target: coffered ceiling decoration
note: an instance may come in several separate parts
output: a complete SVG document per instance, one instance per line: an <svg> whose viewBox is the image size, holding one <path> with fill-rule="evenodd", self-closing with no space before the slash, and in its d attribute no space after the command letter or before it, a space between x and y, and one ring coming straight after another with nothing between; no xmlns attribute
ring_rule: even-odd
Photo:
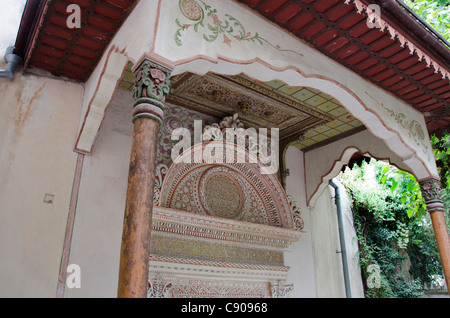
<svg viewBox="0 0 450 318"><path fill-rule="evenodd" d="M291 138L297 138L309 128L331 121L335 118L326 112L314 107L278 90L274 90L266 85L252 80L244 76L236 76L226 77L209 74L202 76L191 74L185 74L174 79L170 94L167 100L168 102L189 108L220 118L239 113L239 117L246 127L263 128L280 128L280 139Z"/></svg>
<svg viewBox="0 0 450 318"><path fill-rule="evenodd" d="M343 106L337 100L326 94L312 88L296 86L289 86L278 80L274 80L264 83L255 81L243 75L226 77L210 74L203 76L186 73L174 77L171 82L171 90L166 102L215 117L220 120L224 117L238 113L240 119L246 127L265 128L280 128L280 140L291 141L293 145L304 150L324 142L334 140L348 134L365 129L361 122L351 116ZM133 90L133 77L130 63L120 84L122 88Z"/></svg>
<svg viewBox="0 0 450 318"><path fill-rule="evenodd" d="M313 108L321 111L333 118L332 120L309 129L304 133L300 139L297 140L292 144L303 150L304 150L324 142L334 140L349 134L365 129L364 125L350 114L337 100L326 94L312 88L304 87L295 87L289 86L278 80L274 80L264 84L266 85L303 102Z"/></svg>

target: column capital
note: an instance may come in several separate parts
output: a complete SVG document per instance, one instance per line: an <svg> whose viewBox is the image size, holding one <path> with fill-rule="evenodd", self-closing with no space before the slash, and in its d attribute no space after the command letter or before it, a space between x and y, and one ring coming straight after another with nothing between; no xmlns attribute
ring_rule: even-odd
<svg viewBox="0 0 450 318"><path fill-rule="evenodd" d="M432 178L420 181L419 183L423 197L427 206L428 212L443 211L444 205L441 199L441 195L440 180L436 178Z"/></svg>
<svg viewBox="0 0 450 318"><path fill-rule="evenodd" d="M133 122L138 118L144 117L151 118L162 124L164 105L165 99L169 93L170 89L170 80L172 70L148 59L144 59L139 65L134 72L135 82L133 90L133 96L135 100L133 112Z"/></svg>

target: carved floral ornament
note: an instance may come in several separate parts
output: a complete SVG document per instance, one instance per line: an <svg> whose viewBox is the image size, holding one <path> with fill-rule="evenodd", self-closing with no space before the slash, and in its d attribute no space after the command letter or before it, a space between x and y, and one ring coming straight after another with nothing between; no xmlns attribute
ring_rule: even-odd
<svg viewBox="0 0 450 318"><path fill-rule="evenodd" d="M277 285L276 290L272 288L272 293L271 293L269 284L265 282L248 282L211 280L185 279L177 279L163 280L159 275L149 282L148 298L222 298L226 297L239 298L243 297L248 298L268 298L271 296L275 298L286 298L290 291L289 286L283 289Z"/></svg>
<svg viewBox="0 0 450 318"><path fill-rule="evenodd" d="M164 106L164 102L170 90L170 84L171 70L154 62L148 60L144 60L135 72L135 84L133 90L133 96L135 100L133 114L133 122L140 117L148 117L153 119L162 124Z"/></svg>
<svg viewBox="0 0 450 318"><path fill-rule="evenodd" d="M171 296L170 291L171 293L172 284L171 282L165 281L159 276L152 280L149 280L148 285L147 297L150 298L167 298Z"/></svg>
<svg viewBox="0 0 450 318"><path fill-rule="evenodd" d="M422 194L427 206L428 212L443 211L444 205L441 199L441 194L440 181L436 179L428 179L423 181L419 182Z"/></svg>
<svg viewBox="0 0 450 318"><path fill-rule="evenodd" d="M289 298L289 294L292 292L293 288L293 284L285 285L283 285L280 283L276 284L274 284L271 286L272 296L274 298Z"/></svg>

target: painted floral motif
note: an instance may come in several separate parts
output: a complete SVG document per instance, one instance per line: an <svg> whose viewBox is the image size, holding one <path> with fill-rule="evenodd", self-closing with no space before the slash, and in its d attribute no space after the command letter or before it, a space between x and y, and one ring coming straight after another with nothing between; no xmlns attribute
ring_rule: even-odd
<svg viewBox="0 0 450 318"><path fill-rule="evenodd" d="M239 20L228 14L224 14L222 18L218 16L218 11L211 6L200 0L198 0L199 3L193 0L179 0L179 6L181 11L185 17L194 22L195 23L181 23L179 19L174 20L179 27L175 34L175 41L178 46L182 46L183 44L181 39L183 30L185 31L192 27L195 32L200 32L199 28L207 28L206 32L203 33L203 39L210 43L220 39L228 46L232 48L232 43L236 41L240 42L244 41L258 43L262 45L267 44L281 51L289 51L303 56L302 54L289 50L283 50L279 45L275 45L271 43L266 39L260 36L258 32L249 32Z"/></svg>
<svg viewBox="0 0 450 318"><path fill-rule="evenodd" d="M181 0L179 3L182 13L189 19L195 21L201 20L203 16L203 11L201 8L195 1L191 0Z"/></svg>
<svg viewBox="0 0 450 318"><path fill-rule="evenodd" d="M294 224L296 230L303 230L304 226L304 222L302 217L301 214L301 210L299 205L298 204L291 195L288 195L287 197L293 214Z"/></svg>
<svg viewBox="0 0 450 318"><path fill-rule="evenodd" d="M396 120L396 122L409 131L409 136L413 138L417 146L421 146L424 154L427 155L429 160L430 160L429 146L425 142L425 134L421 124L417 121L413 119L409 120L404 113L397 113L383 104L381 104L386 111Z"/></svg>

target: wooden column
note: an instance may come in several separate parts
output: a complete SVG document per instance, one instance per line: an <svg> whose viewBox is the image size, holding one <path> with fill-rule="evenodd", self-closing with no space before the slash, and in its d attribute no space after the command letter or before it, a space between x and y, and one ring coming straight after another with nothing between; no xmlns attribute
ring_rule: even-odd
<svg viewBox="0 0 450 318"><path fill-rule="evenodd" d="M133 92L135 100L133 112L133 120L134 126L128 183L123 229L119 274L118 298L147 298L150 243L152 218L156 148L156 143L159 129L162 122L165 97L169 94L170 70L148 60L144 60L135 71L135 86Z"/></svg>
<svg viewBox="0 0 450 318"><path fill-rule="evenodd" d="M443 203L440 198L440 181L435 179L428 179L420 182L421 191L427 205L427 209L430 214L436 240L439 252L446 283L450 295L450 240L443 211L444 207Z"/></svg>

